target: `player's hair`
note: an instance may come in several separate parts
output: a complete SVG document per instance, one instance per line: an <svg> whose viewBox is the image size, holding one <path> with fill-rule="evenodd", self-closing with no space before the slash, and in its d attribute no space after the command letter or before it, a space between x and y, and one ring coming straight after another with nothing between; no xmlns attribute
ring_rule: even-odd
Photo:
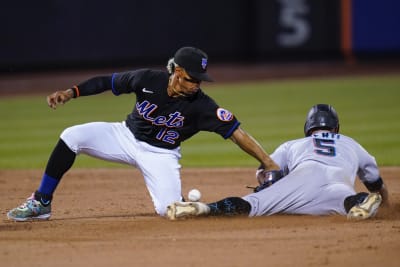
<svg viewBox="0 0 400 267"><path fill-rule="evenodd" d="M174 73L175 69L175 68L179 65L175 63L174 58L170 58L168 61L168 62L166 67L169 74L170 75L172 75Z"/></svg>
<svg viewBox="0 0 400 267"><path fill-rule="evenodd" d="M317 104L312 107L308 113L304 127L304 132L305 136L310 136L312 132L318 129L325 129L339 133L339 119L336 110L332 106L325 104Z"/></svg>

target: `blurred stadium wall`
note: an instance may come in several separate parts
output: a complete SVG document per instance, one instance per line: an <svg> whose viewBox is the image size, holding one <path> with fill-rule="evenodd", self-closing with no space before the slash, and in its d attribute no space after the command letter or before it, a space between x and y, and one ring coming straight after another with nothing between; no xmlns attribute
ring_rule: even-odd
<svg viewBox="0 0 400 267"><path fill-rule="evenodd" d="M143 64L159 64L165 62L181 46L188 45L200 47L207 52L214 62L262 62L315 60L398 59L400 54L400 0L240 0L220 1L216 0L186 1L182 0L158 1L115 0L111 1L98 0L72 1L43 0L41 1L9 1L2 4L0 36L0 72L62 68L113 67Z"/></svg>

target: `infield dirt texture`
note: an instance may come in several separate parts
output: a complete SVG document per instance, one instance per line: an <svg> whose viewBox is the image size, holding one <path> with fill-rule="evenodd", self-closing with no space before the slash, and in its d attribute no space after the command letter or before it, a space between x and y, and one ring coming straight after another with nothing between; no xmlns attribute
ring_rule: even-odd
<svg viewBox="0 0 400 267"><path fill-rule="evenodd" d="M380 266L391 267L400 266L400 167L383 167L381 172L390 191L391 207L381 208L377 216L370 220L357 222L347 221L345 217L337 216L318 217L281 215L256 218L237 217L233 218L197 218L171 222L154 214L153 207L140 174L136 169L73 169L65 175L57 191L53 204L53 215L51 221L20 223L11 222L6 219L6 212L24 201L39 184L42 170L0 170L0 266L42 266L72 266L76 267L91 266L161 266L165 267L188 266L298 266ZM225 196L243 195L249 192L245 187L254 176L254 168L210 168L204 169L182 168L182 179L184 195L193 187L200 189L203 201L213 201ZM331 65L317 68L306 66L277 66L273 68L253 68L242 74L238 69L229 67L230 76L225 72L226 66L216 70L215 79L220 80L296 77L306 77L311 71L313 75L347 75L350 71L341 65ZM71 75L83 75L78 73L59 73L53 77L37 74L31 75L24 85L15 75L15 83L21 82L20 90L1 93L32 93L32 88L49 92L57 81L61 89L68 86ZM380 66L351 67L352 74L385 73L400 73L399 68L386 69ZM362 184L357 183L358 191L365 190ZM0 83L1 88L7 88L7 83Z"/></svg>

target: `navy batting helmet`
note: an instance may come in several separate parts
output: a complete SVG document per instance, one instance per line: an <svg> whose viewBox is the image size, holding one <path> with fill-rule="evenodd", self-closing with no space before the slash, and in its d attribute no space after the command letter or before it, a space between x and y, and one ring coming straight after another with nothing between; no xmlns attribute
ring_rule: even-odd
<svg viewBox="0 0 400 267"><path fill-rule="evenodd" d="M325 104L317 104L312 107L308 113L304 127L304 132L305 136L310 136L312 131L318 129L327 129L333 131L337 133L339 132L339 119L337 113L333 107L329 105Z"/></svg>

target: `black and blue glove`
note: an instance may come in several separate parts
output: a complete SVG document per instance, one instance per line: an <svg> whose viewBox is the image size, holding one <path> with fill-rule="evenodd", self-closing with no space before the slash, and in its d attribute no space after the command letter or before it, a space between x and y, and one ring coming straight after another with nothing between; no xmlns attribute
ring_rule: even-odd
<svg viewBox="0 0 400 267"><path fill-rule="evenodd" d="M268 171L263 169L258 169L256 173L256 177L259 184L260 185L254 188L254 192L258 192L270 186L282 178L283 178L284 174L282 170L272 170Z"/></svg>

